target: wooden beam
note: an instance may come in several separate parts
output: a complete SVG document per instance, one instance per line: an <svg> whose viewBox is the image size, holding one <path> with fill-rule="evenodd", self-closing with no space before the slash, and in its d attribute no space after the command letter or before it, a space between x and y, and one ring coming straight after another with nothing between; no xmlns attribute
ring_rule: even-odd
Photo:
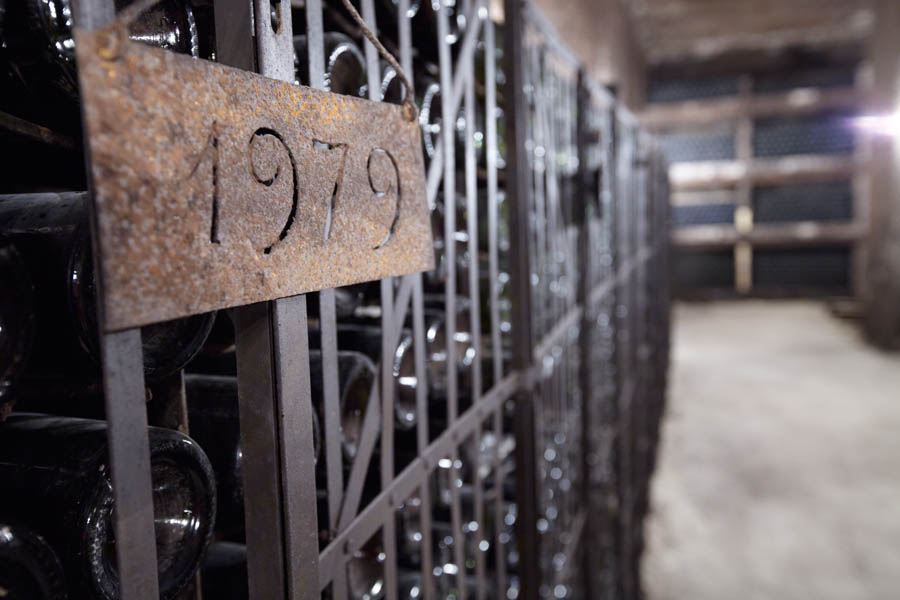
<svg viewBox="0 0 900 600"><path fill-rule="evenodd" d="M705 249L720 249L732 247L741 242L748 242L754 247L764 247L787 246L793 247L838 244L850 244L866 236L866 227L860 223L797 222L793 223L755 225L752 230L741 234L733 225L706 225L675 228L671 231L670 238L676 248Z"/></svg>
<svg viewBox="0 0 900 600"><path fill-rule="evenodd" d="M669 174L673 191L680 191L728 188L735 186L746 178L753 185L774 185L796 182L829 181L851 178L859 164L852 156L813 155L795 155L788 157L773 159L755 159L751 161L715 161L684 163L676 163L670 166Z"/></svg>
<svg viewBox="0 0 900 600"><path fill-rule="evenodd" d="M639 115L640 120L646 128L658 131L687 128L730 121L743 117L787 116L809 114L831 110L860 108L865 97L862 92L854 88L816 89L812 88L799 88L784 93L761 95L750 95L717 99L653 104L647 105Z"/></svg>

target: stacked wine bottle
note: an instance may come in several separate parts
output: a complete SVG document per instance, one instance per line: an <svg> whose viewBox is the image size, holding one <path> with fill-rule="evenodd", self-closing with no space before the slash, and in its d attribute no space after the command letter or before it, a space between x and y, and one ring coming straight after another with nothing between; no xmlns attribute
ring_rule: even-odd
<svg viewBox="0 0 900 600"><path fill-rule="evenodd" d="M4 82L0 111L28 125L27 133L13 141L20 150L0 171L0 487L0 587L3 597L44 599L81 598L112 600L119 596L114 510L101 379L95 274L88 214L91 200L84 175L71 0L10 0L0 5L0 69ZM247 566L242 457L234 330L228 310L145 326L141 331L148 414L156 548L161 599L187 598L202 587L204 597L227 600L247 597ZM473 403L476 364L482 373L480 394L494 386L494 358L508 366L510 353L509 240L505 204L499 190L499 278L487 277L489 234L484 220L469 214L462 194L449 202L439 194L433 205L436 270L424 275L426 382L417 377L412 315L403 323L393 355L383 356L379 285L362 284L336 289L341 466L347 477L360 450L366 416L377 393L379 363L388 362L394 379L395 471L399 472L417 456L417 389L427 387L429 442L448 428L448 342L454 346L460 411ZM494 568L493 543L503 545L511 595L516 588L515 505L512 481L514 443L507 410L503 432L486 433L462 454L440 460L430 479L429 504L415 494L400 507L397 537L400 597L419 598L425 588L421 569L423 545L428 539L435 566L433 589L444 598L458 593L458 572L467 587L474 586L474 555L490 556L487 567ZM462 108L451 125L442 123L442 105L447 93L440 85L435 4L411 0L408 11L415 51L413 72L426 167L439 158L442 127L454 127L460 178L466 144L474 144L476 160L484 172L486 119L494 119L501 131L497 167L505 167L501 110L485 115L483 43L475 52L478 101L471 126ZM216 61L215 14L206 0L162 0L139 15L129 28L132 40L201 59ZM339 2L324 2L325 88L335 94L371 97L362 34ZM317 470L320 547L330 542L323 445L323 366L316 294L310 294L310 363ZM354 600L384 598L384 541L375 538L350 557L347 570L348 596ZM486 511L485 523L477 523L472 480L496 477L499 462L506 479L491 486L501 495L502 512ZM304 11L293 9L296 84L310 85ZM401 104L407 93L395 68L379 60L376 99ZM398 0L378 0L375 6L381 37L390 48L398 48ZM450 17L446 41L457 51L470 24L454 0L441 0ZM379 494L377 444L360 500L363 505ZM464 509L463 540L454 536L451 495L458 492ZM489 345L491 319L499 318L502 346ZM456 215L457 230L446 240L444 218L451 209ZM500 304L497 317L490 311L488 286L494 286ZM447 295L454 297L455 326L448 330ZM475 210L486 214L488 198L481 189ZM475 264L479 295L473 296L469 273ZM455 270L456 289L448 288L448 270ZM448 245L453 244L454 265L448 264ZM115 0L117 11L134 1ZM500 69L500 54L490 57Z"/></svg>

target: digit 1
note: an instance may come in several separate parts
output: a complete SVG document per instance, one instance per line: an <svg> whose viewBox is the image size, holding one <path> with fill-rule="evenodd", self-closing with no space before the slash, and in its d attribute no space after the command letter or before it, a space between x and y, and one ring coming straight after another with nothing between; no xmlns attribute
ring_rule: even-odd
<svg viewBox="0 0 900 600"><path fill-rule="evenodd" d="M210 242L214 244L220 244L221 242L219 235L219 209L218 186L218 139L217 122L213 121L205 144L201 150L196 156L196 158L188 173L184 178L184 182L195 176L204 162L210 150L212 154L212 178L213 190L211 212L210 237Z"/></svg>

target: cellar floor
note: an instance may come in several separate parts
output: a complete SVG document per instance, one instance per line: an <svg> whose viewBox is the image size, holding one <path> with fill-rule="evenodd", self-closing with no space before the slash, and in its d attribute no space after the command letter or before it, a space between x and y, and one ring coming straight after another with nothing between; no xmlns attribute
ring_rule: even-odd
<svg viewBox="0 0 900 600"><path fill-rule="evenodd" d="M649 600L810 600L895 599L900 588L900 356L880 353L864 344L855 324L835 319L823 304L809 301L747 301L681 304L675 310L671 384L656 476L652 484L652 513L647 524L647 550L643 567L644 587Z"/></svg>

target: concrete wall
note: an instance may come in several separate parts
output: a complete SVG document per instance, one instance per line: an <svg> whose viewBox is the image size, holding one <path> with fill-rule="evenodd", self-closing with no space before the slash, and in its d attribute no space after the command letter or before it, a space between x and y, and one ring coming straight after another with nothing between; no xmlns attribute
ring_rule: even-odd
<svg viewBox="0 0 900 600"><path fill-rule="evenodd" d="M618 0L535 0L535 4L541 9L566 43L584 63L590 74L602 83L616 88L619 96L628 107L637 110L643 103L645 84L645 69L643 56L627 12Z"/></svg>

